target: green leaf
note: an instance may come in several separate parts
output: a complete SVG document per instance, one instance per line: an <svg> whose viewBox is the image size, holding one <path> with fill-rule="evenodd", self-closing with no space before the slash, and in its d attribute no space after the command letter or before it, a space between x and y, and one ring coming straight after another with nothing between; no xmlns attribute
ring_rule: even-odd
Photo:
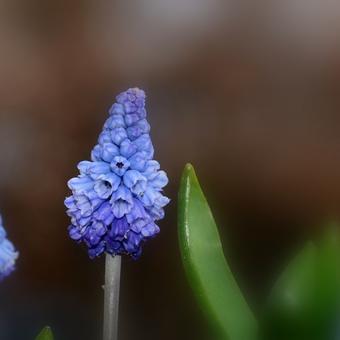
<svg viewBox="0 0 340 340"><path fill-rule="evenodd" d="M312 244L308 244L296 257L288 266L279 279L275 286L269 299L269 306L266 312L265 338L269 339L286 340L316 339L315 336L312 321L313 312L315 309L315 303L317 264L317 254L316 247Z"/></svg>
<svg viewBox="0 0 340 340"><path fill-rule="evenodd" d="M252 340L256 338L257 324L238 287L224 256L219 234L213 216L202 191L192 165L187 165L183 173L179 195L179 213L178 217L179 241L183 262L190 284L199 303L206 315L217 331L222 339L235 340Z"/></svg>
<svg viewBox="0 0 340 340"><path fill-rule="evenodd" d="M339 225L333 223L327 226L325 236L320 243L319 247L320 251L319 259L318 282L318 294L316 295L317 299L319 324L326 329L324 333L327 333L327 328L332 330L339 315L340 297L340 244ZM325 335L322 340L326 338Z"/></svg>
<svg viewBox="0 0 340 340"><path fill-rule="evenodd" d="M299 340L303 339L314 340L326 340L334 338L334 328L338 311L340 282L339 278L340 264L338 235L336 230L327 231L326 237L316 245L309 243L296 257L288 266L275 285L269 300L268 309L266 312L265 331L267 339L288 340Z"/></svg>
<svg viewBox="0 0 340 340"><path fill-rule="evenodd" d="M50 327L45 327L39 334L36 338L36 340L53 340L54 338L51 330Z"/></svg>

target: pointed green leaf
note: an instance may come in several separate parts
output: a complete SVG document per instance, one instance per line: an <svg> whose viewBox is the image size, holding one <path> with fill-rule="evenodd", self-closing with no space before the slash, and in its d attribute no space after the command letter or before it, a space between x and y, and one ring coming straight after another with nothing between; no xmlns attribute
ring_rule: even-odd
<svg viewBox="0 0 340 340"><path fill-rule="evenodd" d="M50 327L45 327L39 334L36 338L36 340L53 340L54 338L51 330Z"/></svg>
<svg viewBox="0 0 340 340"><path fill-rule="evenodd" d="M202 191L192 165L187 165L183 173L179 195L179 214L178 218L179 236L179 242L183 261L189 281L198 301L206 315L217 330L221 338L231 340L252 340L256 338L257 324L238 287L225 259L217 227L210 209Z"/></svg>

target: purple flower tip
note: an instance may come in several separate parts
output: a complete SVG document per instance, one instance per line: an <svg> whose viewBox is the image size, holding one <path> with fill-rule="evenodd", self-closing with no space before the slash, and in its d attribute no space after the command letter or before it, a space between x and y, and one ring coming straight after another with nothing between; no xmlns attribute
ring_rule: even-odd
<svg viewBox="0 0 340 340"><path fill-rule="evenodd" d="M115 102L110 109L108 118L91 153L91 161L83 161L78 164L79 175L67 182L73 194L65 199L65 204L68 216L72 219L69 228L69 235L75 242L87 244L90 258L95 258L106 252L113 255L127 254L136 259L141 255L143 242L159 233L159 227L154 223L164 217L164 207L171 201L161 193L168 182L167 174L161 170L158 162L153 160L154 150L150 136L150 126L146 120L145 99L145 92L137 88L132 88L118 95Z"/></svg>

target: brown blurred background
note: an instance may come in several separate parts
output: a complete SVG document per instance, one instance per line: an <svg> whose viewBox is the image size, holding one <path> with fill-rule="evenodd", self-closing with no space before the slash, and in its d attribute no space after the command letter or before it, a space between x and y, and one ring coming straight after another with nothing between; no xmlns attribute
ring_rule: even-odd
<svg viewBox="0 0 340 340"><path fill-rule="evenodd" d="M334 0L241 0L172 0L108 1L72 0L0 0L0 156L0 206L9 233L21 253L17 272L0 285L0 339L11 340L31 339L44 324L53 325L57 340L93 340L99 338L102 308L103 259L89 261L84 248L72 244L67 235L68 219L62 202L67 193L66 181L76 174L76 162L87 159L115 94L133 85L147 90L149 116L157 158L169 175L171 182L166 192L172 199L159 237L148 244L141 261L123 260L120 339L205 339L205 325L193 299L182 269L177 242L176 219L176 198L180 174L186 161L194 164L220 227L230 264L254 308L259 308L267 290L294 249L321 229L320 221L325 217L338 215L340 204L340 4Z"/></svg>

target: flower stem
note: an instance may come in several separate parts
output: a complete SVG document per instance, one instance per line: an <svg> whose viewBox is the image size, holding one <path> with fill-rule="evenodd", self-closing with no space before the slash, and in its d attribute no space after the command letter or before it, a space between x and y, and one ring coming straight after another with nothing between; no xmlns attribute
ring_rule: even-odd
<svg viewBox="0 0 340 340"><path fill-rule="evenodd" d="M120 278L121 266L121 256L113 256L109 254L106 254L105 273L104 301L104 319L103 340L118 340L118 325L119 303Z"/></svg>

